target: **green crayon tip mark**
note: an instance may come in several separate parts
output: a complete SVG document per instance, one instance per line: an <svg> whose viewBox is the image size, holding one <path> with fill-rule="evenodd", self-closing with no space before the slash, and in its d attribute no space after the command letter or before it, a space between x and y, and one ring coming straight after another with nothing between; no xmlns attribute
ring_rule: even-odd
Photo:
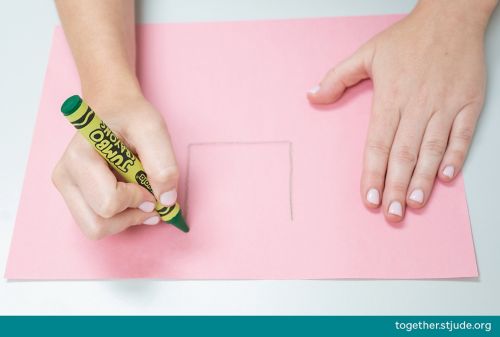
<svg viewBox="0 0 500 337"><path fill-rule="evenodd" d="M189 228L186 223L181 213L181 211L179 211L179 213L174 217L168 221L168 223L176 227L182 231L186 233L189 232Z"/></svg>
<svg viewBox="0 0 500 337"><path fill-rule="evenodd" d="M74 95L65 100L61 107L61 112L65 115L63 116L68 116L75 112L80 106L82 102L82 100L79 95Z"/></svg>

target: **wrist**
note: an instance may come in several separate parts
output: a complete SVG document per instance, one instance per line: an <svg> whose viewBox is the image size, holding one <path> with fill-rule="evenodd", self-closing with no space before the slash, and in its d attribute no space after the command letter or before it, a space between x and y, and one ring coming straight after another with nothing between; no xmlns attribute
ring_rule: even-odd
<svg viewBox="0 0 500 337"><path fill-rule="evenodd" d="M125 102L145 100L137 78L132 74L122 74L118 75L108 74L108 76L102 76L98 78L86 79L82 79L81 83L83 96L90 106L104 114L114 110Z"/></svg>
<svg viewBox="0 0 500 337"><path fill-rule="evenodd" d="M448 0L420 0L412 13L424 13L430 17L435 16L436 18L444 23L449 23L468 27L483 32L485 31L491 15L493 12L499 0L456 0L452 1Z"/></svg>

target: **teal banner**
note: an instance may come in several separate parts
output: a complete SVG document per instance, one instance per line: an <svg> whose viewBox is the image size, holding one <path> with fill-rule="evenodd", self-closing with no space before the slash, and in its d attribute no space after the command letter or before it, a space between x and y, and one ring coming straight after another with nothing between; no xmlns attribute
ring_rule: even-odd
<svg viewBox="0 0 500 337"><path fill-rule="evenodd" d="M190 336L232 336L274 336L398 336L500 336L500 316L429 316L423 317L407 316L342 316L338 317L324 316L315 317L311 316L225 316L221 317L201 316L188 317L174 316L74 316L51 317L47 316L5 316L0 318L1 336L85 336L89 337L100 336L177 336L181 337Z"/></svg>

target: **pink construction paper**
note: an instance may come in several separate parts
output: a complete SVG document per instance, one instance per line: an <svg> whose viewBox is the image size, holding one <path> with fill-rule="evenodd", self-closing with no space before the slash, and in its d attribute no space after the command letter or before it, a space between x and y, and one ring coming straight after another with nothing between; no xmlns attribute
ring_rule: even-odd
<svg viewBox="0 0 500 337"><path fill-rule="evenodd" d="M90 241L83 236L51 182L51 171L75 131L58 111L65 98L80 91L77 73L61 28L56 29L6 272L8 279L103 279L126 278L217 279L446 278L478 276L462 176L450 185L437 184L429 205L420 211L408 211L405 221L397 226L387 223L380 211L369 211L362 205L359 188L363 146L370 112L372 89L370 81L353 88L336 106L319 108L309 105L304 94L326 71L372 36L398 20L401 16L377 16L275 21L144 25L138 27L140 77L145 94L164 115L170 129L181 172L180 199L192 231L187 235L168 225L141 226L101 241Z"/></svg>

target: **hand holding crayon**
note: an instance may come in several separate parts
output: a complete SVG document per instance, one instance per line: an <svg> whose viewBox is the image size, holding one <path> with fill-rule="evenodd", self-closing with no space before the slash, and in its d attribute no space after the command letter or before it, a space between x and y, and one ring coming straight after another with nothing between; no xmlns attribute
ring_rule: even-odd
<svg viewBox="0 0 500 337"><path fill-rule="evenodd" d="M54 172L54 182L62 194L75 219L80 225L85 234L92 238L101 238L121 231L135 224L156 224L161 219L186 232L189 230L182 217L179 205L175 203L176 193L171 187L176 184L177 174L169 175L170 181L165 181L159 172L176 168L169 142L158 142L159 139L169 139L166 130L158 121L162 117L146 101L143 107L152 109L141 116L138 112L139 108L134 104L133 112L128 112L125 108L120 111L119 119L107 114L107 119L120 134L126 134L125 140L128 145L144 157L148 165L144 165L152 171L152 179L146 175L146 171L137 157L96 114L79 96L72 96L62 105L62 111L81 135L76 135ZM133 129L141 129L137 131L146 136L140 140L134 133ZM116 181L115 174L120 175L126 182ZM157 113L158 118L143 118ZM162 145L168 149L159 150L157 145ZM141 126L150 131L145 134ZM121 122L128 122L127 126L120 125ZM167 201L163 206L158 200ZM112 167L115 175L108 169ZM151 163L160 165L152 167ZM152 191L161 193L154 195Z"/></svg>

